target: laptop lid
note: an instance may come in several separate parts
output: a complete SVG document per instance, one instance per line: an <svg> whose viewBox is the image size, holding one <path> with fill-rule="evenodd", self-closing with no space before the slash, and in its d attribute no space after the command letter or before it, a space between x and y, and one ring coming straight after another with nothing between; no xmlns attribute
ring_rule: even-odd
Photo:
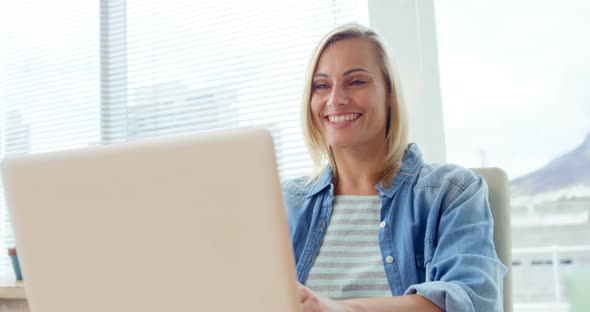
<svg viewBox="0 0 590 312"><path fill-rule="evenodd" d="M141 142L88 148L80 150L33 155L7 160L3 163L3 175L9 207L12 213L18 252L22 267L26 294L32 312L59 311L66 312L145 311L298 311L294 266L271 136L267 131L259 129L242 129L201 135L153 139Z"/></svg>

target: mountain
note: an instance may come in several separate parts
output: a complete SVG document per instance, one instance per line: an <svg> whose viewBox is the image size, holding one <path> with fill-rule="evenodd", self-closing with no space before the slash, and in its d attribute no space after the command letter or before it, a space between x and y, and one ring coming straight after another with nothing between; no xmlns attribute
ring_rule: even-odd
<svg viewBox="0 0 590 312"><path fill-rule="evenodd" d="M515 179L511 181L511 193L514 195L531 195L570 188L584 186L590 188L590 133L588 133L582 145L567 153L558 157L542 168Z"/></svg>

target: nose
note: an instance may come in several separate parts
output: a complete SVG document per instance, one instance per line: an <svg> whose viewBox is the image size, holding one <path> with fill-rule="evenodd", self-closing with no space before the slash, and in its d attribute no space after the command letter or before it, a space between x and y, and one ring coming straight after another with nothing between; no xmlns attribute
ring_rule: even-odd
<svg viewBox="0 0 590 312"><path fill-rule="evenodd" d="M333 87L331 91L330 96L328 100L328 106L332 107L336 107L349 104L349 98L346 92L343 88L339 87Z"/></svg>

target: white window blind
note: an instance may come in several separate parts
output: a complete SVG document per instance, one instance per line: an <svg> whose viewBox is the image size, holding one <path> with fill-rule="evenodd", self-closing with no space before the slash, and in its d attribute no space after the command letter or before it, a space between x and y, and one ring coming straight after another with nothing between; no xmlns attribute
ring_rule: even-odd
<svg viewBox="0 0 590 312"><path fill-rule="evenodd" d="M60 0L51 1L32 0L23 2L2 2L0 6L0 156L44 152L134 140L158 136L200 132L240 126L262 126L272 130L280 172L283 177L308 173L311 165L301 136L299 107L304 71L313 48L323 34L338 24L353 22L368 24L367 2L351 0L245 1L186 1L104 0L100 1ZM1 185L0 187L0 273L12 275L6 248L15 245Z"/></svg>

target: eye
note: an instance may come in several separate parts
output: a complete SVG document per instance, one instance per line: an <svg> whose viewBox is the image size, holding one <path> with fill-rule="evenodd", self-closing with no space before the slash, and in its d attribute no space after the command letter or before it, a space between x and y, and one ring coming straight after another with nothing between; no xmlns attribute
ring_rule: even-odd
<svg viewBox="0 0 590 312"><path fill-rule="evenodd" d="M320 89L318 90L325 89L329 88L328 84L324 83L315 83L313 86L314 89Z"/></svg>
<svg viewBox="0 0 590 312"><path fill-rule="evenodd" d="M363 80L358 80L358 79L356 80L352 80L350 84L354 86L356 86L365 85L367 82Z"/></svg>

